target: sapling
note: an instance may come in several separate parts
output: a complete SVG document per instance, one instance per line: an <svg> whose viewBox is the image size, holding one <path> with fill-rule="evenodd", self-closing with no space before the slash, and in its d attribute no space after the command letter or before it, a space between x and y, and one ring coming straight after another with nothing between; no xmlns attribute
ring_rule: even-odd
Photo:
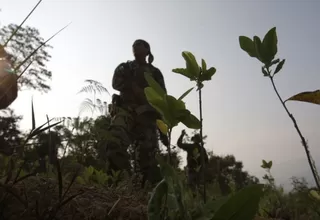
<svg viewBox="0 0 320 220"><path fill-rule="evenodd" d="M274 81L276 74L278 74L283 67L285 63L285 59L279 60L281 59L274 57L277 55L278 47L278 40L276 31L276 27L269 30L262 40L257 36L255 36L251 39L245 36L240 36L239 41L241 49L248 53L248 55L259 60L263 65L261 69L262 72L265 77L269 78L271 85L284 109L287 114L292 121L295 128L303 146L308 160L309 165L311 170L316 184L319 190L320 190L319 176L311 154L309 150L309 146L298 125L295 118L286 105L286 101L302 101L316 104L320 104L320 91L307 92L299 93L284 101L280 95ZM274 71L270 68L275 66Z"/></svg>
<svg viewBox="0 0 320 220"><path fill-rule="evenodd" d="M171 70L174 72L182 75L190 79L191 81L195 81L198 93L200 121L200 128L201 150L200 155L201 159L202 177L203 183L204 181L203 196L204 202L206 202L206 193L205 172L204 146L203 137L203 120L202 97L202 89L204 85L203 82L206 81L210 81L212 77L216 72L216 70L213 66L207 69L207 65L204 59L202 59L201 64L201 68L198 64L195 57L191 52L185 51L182 54L182 55L186 62L186 68L178 68Z"/></svg>

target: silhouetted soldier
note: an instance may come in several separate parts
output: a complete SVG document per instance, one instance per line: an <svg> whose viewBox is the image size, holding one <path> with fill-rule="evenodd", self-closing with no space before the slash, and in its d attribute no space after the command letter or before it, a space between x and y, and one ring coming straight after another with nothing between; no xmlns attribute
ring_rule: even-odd
<svg viewBox="0 0 320 220"><path fill-rule="evenodd" d="M185 130L182 130L181 134L177 142L177 146L187 152L187 169L188 185L193 189L195 189L195 187L200 185L202 179L201 176L202 169L201 164L201 159L200 155L201 151L201 138L199 134L195 134L191 139L192 143L183 143L183 139L186 133ZM208 161L208 156L206 151L204 147L203 149L205 162L207 165Z"/></svg>
<svg viewBox="0 0 320 220"><path fill-rule="evenodd" d="M158 150L158 129L156 123L156 119L160 117L159 113L148 103L143 89L149 86L144 76L145 72L151 73L153 77L166 92L163 76L160 70L152 65L154 58L151 53L149 44L143 40L136 40L133 45L133 52L135 57L135 61L128 61L120 64L115 70L112 83L113 88L121 93L118 95L113 95L112 108L112 121L109 130L113 137L117 138L120 142L116 142L111 140L107 142L106 151L107 149L107 159L109 162L109 168L115 170L126 170L130 172L130 158L127 150L129 145L138 142L138 149L136 149L139 156L138 161L140 171L143 176L143 185L146 179L153 183L161 179L160 171L155 160L155 155ZM145 61L148 55L148 62Z"/></svg>

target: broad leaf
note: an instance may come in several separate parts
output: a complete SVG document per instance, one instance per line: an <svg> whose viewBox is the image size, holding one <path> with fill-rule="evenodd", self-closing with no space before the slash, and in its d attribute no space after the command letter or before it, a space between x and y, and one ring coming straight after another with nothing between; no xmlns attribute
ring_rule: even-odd
<svg viewBox="0 0 320 220"><path fill-rule="evenodd" d="M264 50L263 45L260 38L258 36L254 36L254 45L256 53L258 58L261 62L265 63L264 60L265 62L264 55Z"/></svg>
<svg viewBox="0 0 320 220"><path fill-rule="evenodd" d="M298 101L311 103L320 105L320 90L315 90L317 91L313 91L303 92L295 95L286 100L287 101Z"/></svg>
<svg viewBox="0 0 320 220"><path fill-rule="evenodd" d="M201 125L201 123L198 118L191 114L189 110L185 109L177 112L176 115L180 122L182 123L189 128L194 129L200 129Z"/></svg>
<svg viewBox="0 0 320 220"><path fill-rule="evenodd" d="M195 218L194 220L209 220L213 219L214 216L217 211L228 199L228 197L223 197L218 199L209 201L205 204L203 212L201 216Z"/></svg>
<svg viewBox="0 0 320 220"><path fill-rule="evenodd" d="M151 74L146 72L144 75L145 75L145 78L151 88L153 88L156 93L158 93L159 96L163 97L166 93L164 89L155 81L151 75Z"/></svg>
<svg viewBox="0 0 320 220"><path fill-rule="evenodd" d="M195 57L192 53L188 51L184 51L183 53L182 51L182 56L183 56L186 62L186 68L190 75L192 79L197 79L200 73L200 68L197 62Z"/></svg>
<svg viewBox="0 0 320 220"><path fill-rule="evenodd" d="M182 94L178 99L179 100L181 100L187 96L194 88L193 86L192 88L191 88Z"/></svg>
<svg viewBox="0 0 320 220"><path fill-rule="evenodd" d="M260 166L264 169L271 169L272 167L273 162L271 161L267 162L264 160L262 160L262 165Z"/></svg>
<svg viewBox="0 0 320 220"><path fill-rule="evenodd" d="M270 29L266 35L265 36L262 43L265 51L265 58L267 62L271 62L274 58L277 52L277 43L278 43L276 31L276 27L275 27L271 29Z"/></svg>
<svg viewBox="0 0 320 220"><path fill-rule="evenodd" d="M267 164L268 163L264 160L262 160L262 164L261 167L265 169Z"/></svg>
<svg viewBox="0 0 320 220"><path fill-rule="evenodd" d="M278 64L275 70L274 75L280 71L282 69L285 62L285 59L284 59L279 63Z"/></svg>
<svg viewBox="0 0 320 220"><path fill-rule="evenodd" d="M263 195L263 184L255 184L257 185L252 185L245 188L236 193L235 195L229 198L227 202L223 204L220 208L215 214L213 220L253 220L259 208L259 203L260 199Z"/></svg>
<svg viewBox="0 0 320 220"><path fill-rule="evenodd" d="M245 36L240 36L239 39L239 43L242 50L246 51L249 55L249 56L257 58L257 55L255 47L253 40L252 40L249 38Z"/></svg>
<svg viewBox="0 0 320 220"><path fill-rule="evenodd" d="M174 68L176 69L172 69L172 72L180 74L184 76L186 76L186 77L191 79L192 77L187 70L188 69L180 68Z"/></svg>
<svg viewBox="0 0 320 220"><path fill-rule="evenodd" d="M158 184L154 189L150 199L148 203L148 219L151 220L159 220L161 219L160 216L162 208L162 200L163 198L166 194L168 190L168 188L167 184L165 180L160 181Z"/></svg>
<svg viewBox="0 0 320 220"><path fill-rule="evenodd" d="M156 158L160 166L161 172L164 177L165 180L168 185L169 188L173 188L173 185L177 178L176 174L173 168L163 160L160 156L156 156Z"/></svg>
<svg viewBox="0 0 320 220"><path fill-rule="evenodd" d="M207 65L205 60L203 58L202 60L202 64L201 68L202 66L202 71L205 72L207 71Z"/></svg>
<svg viewBox="0 0 320 220"><path fill-rule="evenodd" d="M178 206L180 214L182 218L187 220L192 218L188 215L188 211L184 208L186 207L184 198L185 196L182 183L173 167L172 167L161 158L161 157L157 156L157 159L160 165L161 171L163 175L168 187L168 191L176 201L177 206ZM174 200L172 200L171 203L173 206L175 204Z"/></svg>
<svg viewBox="0 0 320 220"><path fill-rule="evenodd" d="M170 110L171 111L175 112L181 110L186 109L185 103L181 100L178 100L174 97L170 95L168 95L166 96L167 100L167 103Z"/></svg>
<svg viewBox="0 0 320 220"><path fill-rule="evenodd" d="M210 68L206 71L202 73L199 80L201 81L199 82L207 81L211 80L212 76L216 73L216 69L213 67Z"/></svg>
<svg viewBox="0 0 320 220"><path fill-rule="evenodd" d="M162 133L166 135L167 135L168 131L168 126L161 120L157 119L156 122L157 126Z"/></svg>
<svg viewBox="0 0 320 220"><path fill-rule="evenodd" d="M316 190L312 190L309 192L312 197L320 201L320 196L319 192L316 191Z"/></svg>
<svg viewBox="0 0 320 220"><path fill-rule="evenodd" d="M153 88L149 87L148 87L144 89L144 90L147 100L151 106L157 110L161 115L165 116L167 113L167 106L165 100L160 96L159 95Z"/></svg>

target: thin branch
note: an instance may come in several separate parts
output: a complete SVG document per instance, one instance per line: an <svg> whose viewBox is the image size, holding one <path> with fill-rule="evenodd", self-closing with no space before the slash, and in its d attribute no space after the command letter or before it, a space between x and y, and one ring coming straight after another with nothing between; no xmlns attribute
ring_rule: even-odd
<svg viewBox="0 0 320 220"><path fill-rule="evenodd" d="M273 77L271 74L270 70L267 67L267 72L268 72L271 83L276 94L283 107L288 115L291 119L298 134L301 140L301 142L304 148L308 161L310 167L317 186L320 191L320 188L319 179L317 174L316 167L314 167L312 161L312 157L309 150L309 147L305 138L302 134L298 125L294 117L289 111L285 103L281 97L275 85Z"/></svg>

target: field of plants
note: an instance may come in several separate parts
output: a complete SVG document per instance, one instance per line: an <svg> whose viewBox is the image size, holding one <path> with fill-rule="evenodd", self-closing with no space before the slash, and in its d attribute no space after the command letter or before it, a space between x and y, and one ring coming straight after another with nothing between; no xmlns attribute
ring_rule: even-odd
<svg viewBox="0 0 320 220"><path fill-rule="evenodd" d="M205 146L206 137L202 131L202 100L205 83L214 79L214 75L220 71L214 67L209 67L204 59L198 61L190 51L183 51L181 59L185 59L185 67L172 69L173 73L193 82L194 86L178 97L167 94L149 74L144 74L149 86L143 90L150 105L160 113L162 119L157 121L158 128L169 141L168 147L161 146L157 158L163 179L155 185L147 184L141 187L141 176L136 173L118 172L108 169L108 164L102 159L105 152L102 143L113 138L107 129L111 121L106 102L95 98L95 94L108 92L102 84L94 80L86 80L86 86L79 91L88 94L93 94L93 98L88 97L83 103L81 111L88 110L98 113L99 117L83 117L47 118L47 122L39 126L35 119L35 111L32 103L32 127L27 133L18 128L22 117L16 114L9 106L18 98L18 93L21 88L31 88L41 91L48 91L51 87L45 81L51 77L51 73L46 67L46 63L51 59L47 49L51 47L48 43L54 37L61 32L64 28L47 40L42 39L38 30L32 27L24 27L24 23L41 2L39 2L20 25L10 24L0 29L0 152L0 219L34 219L38 220L83 219L178 220L260 220L274 219L293 220L313 220L320 219L320 192L319 176L307 142L295 118L286 105L287 101L299 101L320 104L320 90L299 93L286 100L282 98L275 83L276 76L280 74L285 65L285 59L278 59L278 41L276 27L271 28L263 37L253 37L239 36L239 49L244 51L243 55L255 59L261 63L261 69L256 71L269 81L272 89L299 136L317 187L310 187L304 179L292 178L293 189L287 193L275 181L272 175L272 161L265 160L261 161L261 169L265 169L265 176L260 180L243 170L243 164L232 155L220 156L209 152L208 164L204 164L204 152L195 152L194 157L201 157L201 174L205 179L204 184L192 191L187 185L186 172L181 166L182 159L171 138L172 131L181 123L201 136L201 145ZM190 112L184 98L192 92L196 92L198 96L199 118ZM128 148L132 165L136 163L134 145ZM192 142L188 135L187 141Z"/></svg>

